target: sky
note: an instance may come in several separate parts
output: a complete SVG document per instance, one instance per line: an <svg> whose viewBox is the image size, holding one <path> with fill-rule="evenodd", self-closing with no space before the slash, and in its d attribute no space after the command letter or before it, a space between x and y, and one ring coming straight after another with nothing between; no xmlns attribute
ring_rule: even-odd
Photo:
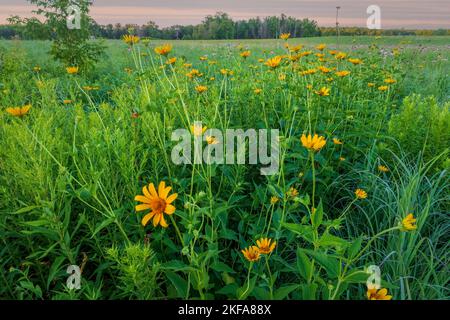
<svg viewBox="0 0 450 320"><path fill-rule="evenodd" d="M336 6L340 6L339 21L342 26L366 26L366 22L369 16L366 12L368 5L378 5L381 10L381 28L403 28L434 29L441 28L450 29L450 0L94 0L90 15L100 24L117 23L128 24L143 24L150 20L156 22L160 27L164 27L177 24L183 25L200 23L206 15L220 11L228 13L233 19L238 20L246 19L258 16L280 15L281 13L298 18L308 18L316 20L320 26L331 26L335 25ZM26 0L0 0L0 24L5 23L7 18L12 15L18 15L24 17L31 17L33 8Z"/></svg>

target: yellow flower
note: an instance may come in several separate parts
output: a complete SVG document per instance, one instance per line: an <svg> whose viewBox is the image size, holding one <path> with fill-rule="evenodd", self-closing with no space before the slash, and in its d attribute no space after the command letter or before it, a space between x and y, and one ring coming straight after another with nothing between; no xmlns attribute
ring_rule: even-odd
<svg viewBox="0 0 450 320"><path fill-rule="evenodd" d="M383 288L384 289L377 290L376 288L372 288L367 290L367 296L368 300L391 300L392 298L392 296L391 295L387 295L387 289Z"/></svg>
<svg viewBox="0 0 450 320"><path fill-rule="evenodd" d="M169 65L172 65L176 63L177 59L176 57L171 57L173 58L168 59L166 63Z"/></svg>
<svg viewBox="0 0 450 320"><path fill-rule="evenodd" d="M277 203L280 199L278 197L274 196L272 196L270 200L270 203L273 205Z"/></svg>
<svg viewBox="0 0 450 320"><path fill-rule="evenodd" d="M304 133L301 138L301 142L303 146L304 147L309 150L314 151L320 151L326 144L326 140L323 136L319 136L315 133L312 137L310 133L307 137Z"/></svg>
<svg viewBox="0 0 450 320"><path fill-rule="evenodd" d="M388 84L393 84L397 82L396 80L391 78L388 78L383 81Z"/></svg>
<svg viewBox="0 0 450 320"><path fill-rule="evenodd" d="M266 238L262 238L256 241L260 254L270 254L274 249L276 245L276 241L271 240L273 239Z"/></svg>
<svg viewBox="0 0 450 320"><path fill-rule="evenodd" d="M235 73L231 70L227 69L223 68L225 69L221 69L220 72L222 75L232 75Z"/></svg>
<svg viewBox="0 0 450 320"><path fill-rule="evenodd" d="M282 57L280 56L275 56L275 57L268 59L265 63L266 66L273 68L275 68L279 66L282 60Z"/></svg>
<svg viewBox="0 0 450 320"><path fill-rule="evenodd" d="M387 91L389 87L387 86L381 86L377 88L379 89L377 90L382 91Z"/></svg>
<svg viewBox="0 0 450 320"><path fill-rule="evenodd" d="M341 157L340 156L339 161L344 161L347 159L345 157Z"/></svg>
<svg viewBox="0 0 450 320"><path fill-rule="evenodd" d="M335 57L337 60L341 60L346 58L347 56L347 54L343 52L340 52L336 54Z"/></svg>
<svg viewBox="0 0 450 320"><path fill-rule="evenodd" d="M197 137L203 135L207 129L207 127L205 126L203 127L191 125L190 128L191 133L195 136Z"/></svg>
<svg viewBox="0 0 450 320"><path fill-rule="evenodd" d="M339 52L336 50L330 50L329 53L331 55L335 55Z"/></svg>
<svg viewBox="0 0 450 320"><path fill-rule="evenodd" d="M337 145L342 145L343 143L340 139L336 138L333 138L333 143Z"/></svg>
<svg viewBox="0 0 450 320"><path fill-rule="evenodd" d="M402 221L402 227L403 231L412 231L417 229L416 220L418 219L415 219L412 213L409 213Z"/></svg>
<svg viewBox="0 0 450 320"><path fill-rule="evenodd" d="M379 165L378 168L379 171L382 172L389 172L389 171L388 167L387 167L383 165Z"/></svg>
<svg viewBox="0 0 450 320"><path fill-rule="evenodd" d="M26 105L21 107L12 107L6 108L6 112L13 116L20 117L21 117L27 114L31 108L31 104Z"/></svg>
<svg viewBox="0 0 450 320"><path fill-rule="evenodd" d="M279 74L278 78L281 82L282 81L286 80L286 74Z"/></svg>
<svg viewBox="0 0 450 320"><path fill-rule="evenodd" d="M176 200L178 195L175 193L169 196L169 193L172 188L166 186L164 181L161 181L158 187L158 191L156 191L154 184L150 183L148 187L146 186L143 187L143 195L137 195L135 198L136 201L143 202L135 207L136 211L141 211L150 209L150 213L146 214L143 218L141 222L143 226L146 226L153 217L153 225L155 228L158 224L165 228L169 225L165 222L164 214L171 215L175 212L176 208L171 203Z"/></svg>
<svg viewBox="0 0 450 320"><path fill-rule="evenodd" d="M167 56L171 51L172 49L172 45L170 44L165 44L162 46L157 47L154 49L155 53L156 53L163 56Z"/></svg>
<svg viewBox="0 0 450 320"><path fill-rule="evenodd" d="M374 87L375 85L375 83L369 82L368 85L368 87Z"/></svg>
<svg viewBox="0 0 450 320"><path fill-rule="evenodd" d="M66 104L70 104L74 101L67 99L62 101L64 102L62 103Z"/></svg>
<svg viewBox="0 0 450 320"><path fill-rule="evenodd" d="M203 74L198 71L200 70L194 69L193 69L188 73L185 75L191 79L193 79L195 77L202 77Z"/></svg>
<svg viewBox="0 0 450 320"><path fill-rule="evenodd" d="M297 196L298 196L299 193L297 189L293 187L291 187L286 194L288 194L286 195L293 198Z"/></svg>
<svg viewBox="0 0 450 320"><path fill-rule="evenodd" d="M256 88L258 89L254 89L254 93L256 94L260 94L262 91L262 89Z"/></svg>
<svg viewBox="0 0 450 320"><path fill-rule="evenodd" d="M192 67L192 63L185 63L182 65L186 68L191 68Z"/></svg>
<svg viewBox="0 0 450 320"><path fill-rule="evenodd" d="M320 51L323 51L326 47L326 45L324 44L320 44L316 46L316 49Z"/></svg>
<svg viewBox="0 0 450 320"><path fill-rule="evenodd" d="M365 191L362 189L356 189L355 194L358 199L363 199L367 198L367 194L366 191Z"/></svg>
<svg viewBox="0 0 450 320"><path fill-rule="evenodd" d="M247 50L248 51L244 51L240 53L240 55L241 57L246 58L250 56L251 55L251 51Z"/></svg>
<svg viewBox="0 0 450 320"><path fill-rule="evenodd" d="M360 59L354 59L351 58L347 60L352 63L354 65L358 65L363 63L364 62Z"/></svg>
<svg viewBox="0 0 450 320"><path fill-rule="evenodd" d="M260 258L260 253L258 247L254 246L251 246L241 251L246 259L251 262L255 262L259 260Z"/></svg>
<svg viewBox="0 0 450 320"><path fill-rule="evenodd" d="M331 69L328 68L323 66L319 66L318 68L321 72L326 74L327 73L331 72Z"/></svg>
<svg viewBox="0 0 450 320"><path fill-rule="evenodd" d="M219 142L216 137L212 136L207 136L206 138L206 142L210 145L215 145L219 143Z"/></svg>
<svg viewBox="0 0 450 320"><path fill-rule="evenodd" d="M67 67L66 70L68 74L77 74L79 70L79 68L75 66L71 66L73 67Z"/></svg>
<svg viewBox="0 0 450 320"><path fill-rule="evenodd" d="M197 86L196 86L195 90L199 93L201 94L202 93L207 91L209 89L205 86L199 85Z"/></svg>
<svg viewBox="0 0 450 320"><path fill-rule="evenodd" d="M316 90L315 93L320 96L329 96L330 92L330 89L325 87L323 87L319 90Z"/></svg>
<svg viewBox="0 0 450 320"><path fill-rule="evenodd" d="M33 71L38 72L40 72L41 71L41 67L37 66L36 65L33 69Z"/></svg>
<svg viewBox="0 0 450 320"><path fill-rule="evenodd" d="M310 69L306 70L299 73L303 76L308 75L314 74L318 71L315 69Z"/></svg>
<svg viewBox="0 0 450 320"><path fill-rule="evenodd" d="M290 38L291 34L289 33L283 33L280 35L280 39L284 40L288 40Z"/></svg>
<svg viewBox="0 0 450 320"><path fill-rule="evenodd" d="M132 35L125 35L123 36L123 40L126 44L131 45L133 45L138 43L140 39L138 36Z"/></svg>
<svg viewBox="0 0 450 320"><path fill-rule="evenodd" d="M336 75L340 77L344 77L350 74L350 71L345 71L345 70L343 71L339 71L335 73Z"/></svg>
<svg viewBox="0 0 450 320"><path fill-rule="evenodd" d="M298 45L294 46L288 46L289 50L292 52L296 52L300 51L303 47L302 45Z"/></svg>
<svg viewBox="0 0 450 320"><path fill-rule="evenodd" d="M204 61L208 60L208 57L206 56L202 56L198 59L200 59L200 61Z"/></svg>
<svg viewBox="0 0 450 320"><path fill-rule="evenodd" d="M307 56L313 53L311 52L313 51L303 51L305 52L301 52L300 55L301 56Z"/></svg>

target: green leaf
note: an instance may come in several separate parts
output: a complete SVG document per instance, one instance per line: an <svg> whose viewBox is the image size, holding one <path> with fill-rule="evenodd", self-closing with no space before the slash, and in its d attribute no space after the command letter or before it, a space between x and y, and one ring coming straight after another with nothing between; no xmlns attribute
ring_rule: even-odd
<svg viewBox="0 0 450 320"><path fill-rule="evenodd" d="M289 223L282 223L282 226L291 231L299 235L307 241L311 243L313 242L313 230L311 226L299 224Z"/></svg>
<svg viewBox="0 0 450 320"><path fill-rule="evenodd" d="M99 224L98 224L91 237L91 239L95 237L95 235L103 229L107 227L109 225L115 221L115 218L111 217L112 218L106 218L108 219L104 220Z"/></svg>
<svg viewBox="0 0 450 320"><path fill-rule="evenodd" d="M349 244L346 240L345 240L336 236L329 234L327 230L322 236L319 240L318 244L322 247L333 247L337 249L344 248L350 245Z"/></svg>
<svg viewBox="0 0 450 320"><path fill-rule="evenodd" d="M15 214L20 214L29 212L37 208L40 208L40 206L26 206L28 207L24 207L12 213Z"/></svg>
<svg viewBox="0 0 450 320"><path fill-rule="evenodd" d="M310 199L309 194L307 194L301 197L299 197L299 202L305 206L305 207L309 208L310 203Z"/></svg>
<svg viewBox="0 0 450 320"><path fill-rule="evenodd" d="M259 300L271 300L270 292L266 289L262 287L256 287L255 289L254 287L253 293L256 299Z"/></svg>
<svg viewBox="0 0 450 320"><path fill-rule="evenodd" d="M320 252L313 251L304 249L300 249L307 253L307 254L322 266L325 270L330 278L337 278L338 274L339 274L339 260L333 257Z"/></svg>
<svg viewBox="0 0 450 320"><path fill-rule="evenodd" d="M179 260L172 260L162 264L162 268L167 270L184 271L195 271L196 269L192 267L189 266L183 262Z"/></svg>
<svg viewBox="0 0 450 320"><path fill-rule="evenodd" d="M256 280L258 276L257 275L250 279L249 283L246 281L243 286L237 289L236 292L237 299L242 300L244 300L251 294L255 287L256 281Z"/></svg>
<svg viewBox="0 0 450 320"><path fill-rule="evenodd" d="M282 300L286 298L290 293L299 288L299 285L297 284L287 284L277 289L274 294L274 299L277 300Z"/></svg>
<svg viewBox="0 0 450 320"><path fill-rule="evenodd" d="M317 284L313 283L311 284L306 284L300 285L300 287L302 294L302 299L305 300L316 300L316 294L318 286Z"/></svg>
<svg viewBox="0 0 450 320"><path fill-rule="evenodd" d="M317 229L322 223L323 219L323 207L322 202L321 200L318 206L314 211L314 213L312 213L312 221L313 227Z"/></svg>
<svg viewBox="0 0 450 320"><path fill-rule="evenodd" d="M359 252L361 248L362 242L362 237L358 237L360 238L355 239L349 248L347 254L349 259L353 259Z"/></svg>
<svg viewBox="0 0 450 320"><path fill-rule="evenodd" d="M47 290L49 290L50 284L53 280L60 269L61 264L62 264L65 259L65 257L61 256L57 258L56 258L51 267L50 266L49 275L47 281Z"/></svg>
<svg viewBox="0 0 450 320"><path fill-rule="evenodd" d="M27 221L22 223L25 225L34 227L38 227L46 225L50 224L49 223L49 221L45 219L40 219L42 220Z"/></svg>
<svg viewBox="0 0 450 320"><path fill-rule="evenodd" d="M362 270L358 270L349 274L345 277L343 281L349 283L366 283L369 276L369 275L366 271Z"/></svg>
<svg viewBox="0 0 450 320"><path fill-rule="evenodd" d="M218 261L211 265L211 267L212 269L218 272L222 272L235 273L235 271L223 262Z"/></svg>
<svg viewBox="0 0 450 320"><path fill-rule="evenodd" d="M302 278L308 281L312 272L312 263L304 252L302 252L298 247L297 252L297 265L298 271Z"/></svg>
<svg viewBox="0 0 450 320"><path fill-rule="evenodd" d="M177 292L179 298L186 298L187 294L187 281L177 274L173 272L166 272L167 277L171 282L175 288Z"/></svg>
<svg viewBox="0 0 450 320"><path fill-rule="evenodd" d="M225 295L231 298L234 298L234 294L235 295L238 288L236 284L237 283L231 283L221 288L221 289L215 292L218 294L220 294Z"/></svg>

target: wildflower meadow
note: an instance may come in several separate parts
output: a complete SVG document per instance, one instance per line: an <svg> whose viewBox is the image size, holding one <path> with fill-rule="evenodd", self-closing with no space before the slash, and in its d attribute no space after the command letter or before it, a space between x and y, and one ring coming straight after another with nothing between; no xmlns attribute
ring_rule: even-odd
<svg viewBox="0 0 450 320"><path fill-rule="evenodd" d="M287 32L272 40L192 40L168 41L143 38L131 33L118 40L104 40L105 51L95 64L60 63L50 55L50 41L0 40L0 298L5 299L132 299L145 300L190 299L311 300L411 300L449 299L449 149L450 135L449 36L342 36L338 44L335 37L294 38ZM175 130L183 130L189 138L174 138ZM266 141L268 147L258 153L261 142ZM229 131L238 132L235 138L229 138Z"/></svg>

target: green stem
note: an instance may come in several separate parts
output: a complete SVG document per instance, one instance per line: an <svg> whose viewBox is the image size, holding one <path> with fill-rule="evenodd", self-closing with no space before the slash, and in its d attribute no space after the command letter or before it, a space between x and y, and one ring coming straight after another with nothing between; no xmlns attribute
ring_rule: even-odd
<svg viewBox="0 0 450 320"><path fill-rule="evenodd" d="M312 151L310 151L310 155L312 168L313 188L312 193L312 208L315 208L315 198L316 180L315 173L314 156L314 152Z"/></svg>
<svg viewBox="0 0 450 320"><path fill-rule="evenodd" d="M253 267L253 262L250 262L250 264L247 277L247 287L245 291L239 296L238 300L241 300L243 296L247 293L250 287L250 277L251 271Z"/></svg>
<svg viewBox="0 0 450 320"><path fill-rule="evenodd" d="M270 299L273 299L273 279L272 275L268 261L269 257L267 254L265 257L266 266L269 274L270 284L269 291L270 289Z"/></svg>

